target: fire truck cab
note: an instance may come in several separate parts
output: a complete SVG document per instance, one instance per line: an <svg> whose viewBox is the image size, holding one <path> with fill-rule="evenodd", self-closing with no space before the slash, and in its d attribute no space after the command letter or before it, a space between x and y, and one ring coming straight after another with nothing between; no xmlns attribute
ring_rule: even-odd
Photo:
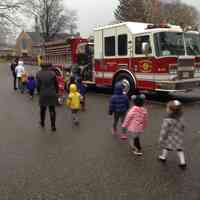
<svg viewBox="0 0 200 200"><path fill-rule="evenodd" d="M93 58L93 61L88 61L90 73L90 80L98 86L114 86L117 81L123 81L126 93L132 93L135 89L168 92L186 91L200 86L200 36L198 32L194 31L183 31L179 26L167 25L157 25L133 22L126 22L121 23L97 28L94 31L94 59L92 55L88 58ZM85 75L84 80L87 79Z"/></svg>

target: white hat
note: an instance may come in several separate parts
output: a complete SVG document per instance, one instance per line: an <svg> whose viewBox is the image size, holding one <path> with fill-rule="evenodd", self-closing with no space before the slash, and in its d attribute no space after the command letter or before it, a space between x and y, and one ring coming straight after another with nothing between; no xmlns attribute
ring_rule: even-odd
<svg viewBox="0 0 200 200"><path fill-rule="evenodd" d="M23 61L19 61L18 63L19 65L23 65L24 64Z"/></svg>

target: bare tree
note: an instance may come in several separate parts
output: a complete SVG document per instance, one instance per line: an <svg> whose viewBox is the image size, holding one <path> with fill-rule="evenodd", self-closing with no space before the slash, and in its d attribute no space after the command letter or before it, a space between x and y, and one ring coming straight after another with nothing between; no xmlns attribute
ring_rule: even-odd
<svg viewBox="0 0 200 200"><path fill-rule="evenodd" d="M161 5L161 17L160 15L161 20L164 20L170 23L186 26L194 26L198 25L199 15L199 14L198 10L194 7L187 4L182 3L180 0L173 0L175 1L168 3L164 3L164 1Z"/></svg>
<svg viewBox="0 0 200 200"><path fill-rule="evenodd" d="M69 30L74 29L76 28L76 24L77 16L75 11L68 10L68 9L64 7L63 2L62 0L27 0L25 4L26 8L25 11L27 12L38 19L38 23L42 36L45 41L48 41L55 37L56 33L62 32L68 29Z"/></svg>
<svg viewBox="0 0 200 200"><path fill-rule="evenodd" d="M19 12L23 4L23 1L25 0L1 0L0 3L0 43L3 45L14 43L15 39L16 31L17 28L21 27Z"/></svg>
<svg viewBox="0 0 200 200"><path fill-rule="evenodd" d="M16 19L16 15L19 10L24 2L17 0L1 0L0 5L0 27L5 29L9 27L9 25L19 25L19 23Z"/></svg>
<svg viewBox="0 0 200 200"><path fill-rule="evenodd" d="M114 12L114 14L117 20L122 21L131 21L144 22L146 21L145 16L144 14L145 10L144 0L119 0L119 4L117 8Z"/></svg>
<svg viewBox="0 0 200 200"><path fill-rule="evenodd" d="M181 0L119 0L119 4L114 13L117 20L124 21L136 21L140 22L157 23L164 21L175 24L179 25L184 24L185 26L192 25L197 25L198 23L199 18L199 14L198 10L194 7L187 4L183 4Z"/></svg>

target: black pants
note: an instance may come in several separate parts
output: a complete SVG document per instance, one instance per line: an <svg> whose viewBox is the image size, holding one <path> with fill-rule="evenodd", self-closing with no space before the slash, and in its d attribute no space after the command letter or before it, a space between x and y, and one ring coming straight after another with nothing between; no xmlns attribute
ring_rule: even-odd
<svg viewBox="0 0 200 200"><path fill-rule="evenodd" d="M21 93L24 93L26 91L27 83L26 82L22 82L21 85Z"/></svg>
<svg viewBox="0 0 200 200"><path fill-rule="evenodd" d="M13 87L15 91L17 88L17 79L16 75L13 75Z"/></svg>
<svg viewBox="0 0 200 200"><path fill-rule="evenodd" d="M71 110L72 114L72 119L73 123L77 124L78 122L79 124L78 112L80 111L77 109L73 109Z"/></svg>
<svg viewBox="0 0 200 200"><path fill-rule="evenodd" d="M55 106L48 106L49 110L50 117L51 123L51 127L53 128L55 127L56 119L56 115ZM46 112L47 106L42 106L41 104L40 109L40 113L41 125L45 126L43 125L45 124Z"/></svg>
<svg viewBox="0 0 200 200"><path fill-rule="evenodd" d="M117 128L118 121L119 121L120 119L122 124L126 115L126 112L115 112L114 114L113 129L116 130Z"/></svg>
<svg viewBox="0 0 200 200"><path fill-rule="evenodd" d="M139 151L142 150L140 142L140 138L139 137L135 137L134 140L134 145Z"/></svg>
<svg viewBox="0 0 200 200"><path fill-rule="evenodd" d="M29 90L29 93L32 98L34 95L34 90Z"/></svg>
<svg viewBox="0 0 200 200"><path fill-rule="evenodd" d="M21 92L22 88L22 84L21 77L18 77L17 80L18 86L18 88Z"/></svg>

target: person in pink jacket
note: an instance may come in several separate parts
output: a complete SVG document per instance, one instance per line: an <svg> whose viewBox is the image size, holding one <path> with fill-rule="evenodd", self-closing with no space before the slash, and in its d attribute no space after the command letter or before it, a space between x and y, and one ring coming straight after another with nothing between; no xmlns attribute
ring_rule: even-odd
<svg viewBox="0 0 200 200"><path fill-rule="evenodd" d="M148 113L146 108L144 107L145 97L143 94L139 94L141 95L133 96L132 97L133 102L134 100L134 104L127 114L123 123L122 126L128 133L128 139L131 150L135 155L142 155L142 148L140 142L140 135L144 133L144 130L147 124Z"/></svg>

